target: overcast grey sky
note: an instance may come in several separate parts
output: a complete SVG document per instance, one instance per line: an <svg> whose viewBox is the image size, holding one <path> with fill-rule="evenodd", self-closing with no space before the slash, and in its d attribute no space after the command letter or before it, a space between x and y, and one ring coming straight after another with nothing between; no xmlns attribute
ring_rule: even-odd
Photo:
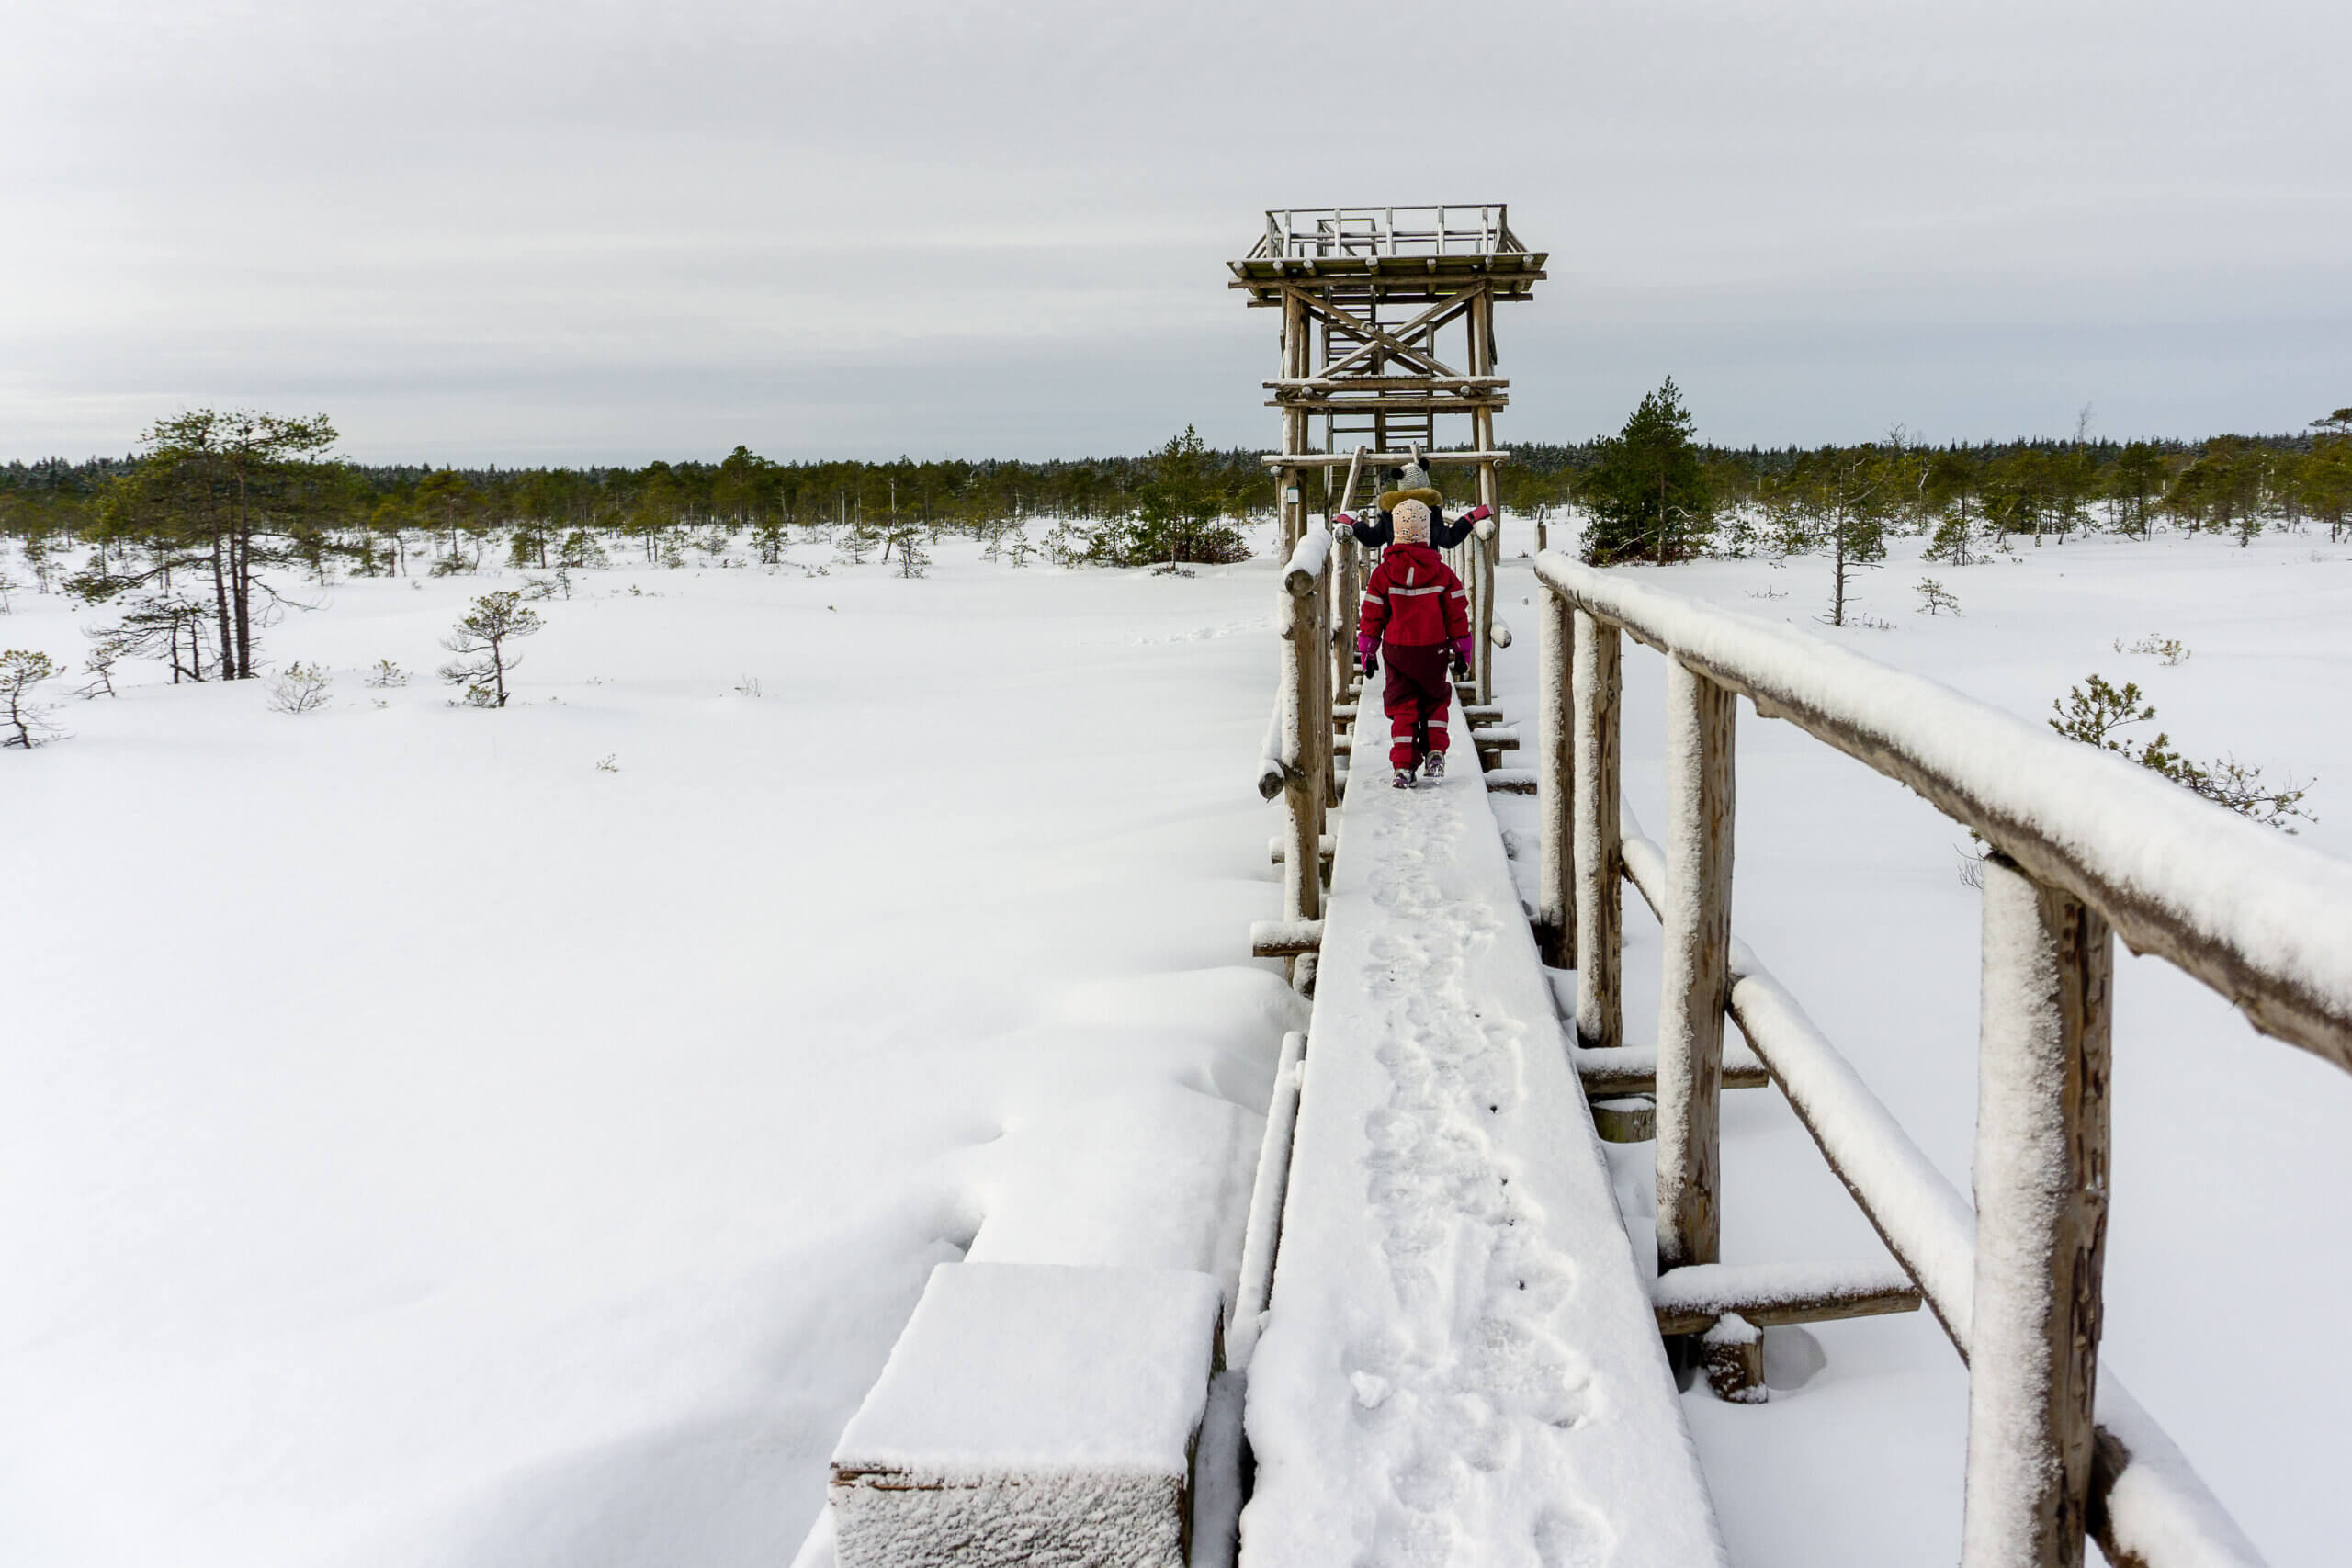
<svg viewBox="0 0 2352 1568"><path fill-rule="evenodd" d="M11 8L0 86L0 457L124 450L153 418L201 402L329 412L362 458L515 463L717 457L741 441L769 456L1070 456L1141 449L1190 422L1218 445L1271 443L1272 312L1245 310L1222 284L1267 206L1503 200L1552 279L1498 322L1512 440L1578 438L1616 425L1643 390L1672 372L1710 438L1737 443L1863 439L1898 420L1932 440L2070 433L2085 402L2100 434L2290 429L2352 400L2352 6L2330 3L1738 4L1170 4L443 0L35 0Z"/></svg>

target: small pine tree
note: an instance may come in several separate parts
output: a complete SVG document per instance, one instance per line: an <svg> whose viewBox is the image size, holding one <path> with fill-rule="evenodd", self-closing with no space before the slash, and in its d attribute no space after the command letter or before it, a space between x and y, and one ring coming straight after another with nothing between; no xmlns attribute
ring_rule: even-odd
<svg viewBox="0 0 2352 1568"><path fill-rule="evenodd" d="M466 702L473 706L503 708L509 699L505 677L519 666L520 659L506 649L509 641L535 634L544 624L537 614L524 605L518 591L501 591L481 596L441 645L460 657L439 671L445 682L467 687Z"/></svg>
<svg viewBox="0 0 2352 1568"><path fill-rule="evenodd" d="M1694 424L1671 376L1657 390L1645 396L1617 436L1601 441L1598 458L1578 487L1591 523L1585 536L1584 558L1589 564L1609 565L1648 558L1659 565L1697 556L1712 536L1714 507L1693 434Z"/></svg>
<svg viewBox="0 0 2352 1568"><path fill-rule="evenodd" d="M1960 615L1958 600L1938 580L1923 578L1917 587L1921 600L1921 611L1933 616L1946 612Z"/></svg>
<svg viewBox="0 0 2352 1568"><path fill-rule="evenodd" d="M1945 451L1929 459L1924 477L1923 497L1928 508L1938 514L1934 534L1924 557L1962 568L1974 563L1977 554L1977 527L1981 520L1978 500L1979 479L1977 466L1958 451Z"/></svg>
<svg viewBox="0 0 2352 1568"><path fill-rule="evenodd" d="M888 561L893 550L897 553L900 578L917 578L926 576L932 558L922 541L923 529L910 523L892 530L888 536L884 558Z"/></svg>
<svg viewBox="0 0 2352 1568"><path fill-rule="evenodd" d="M2290 817L2314 822L2317 818L2300 806L2314 782L2299 784L2290 776L2285 786L2266 785L2259 767L2242 764L2228 756L2205 768L2188 761L2171 746L2167 733L2160 731L2136 751L2111 732L2155 718L2155 710L2133 682L2118 688L2093 672L2083 686L2071 688L2065 702L2053 701L2050 727L2061 735L2123 756L2238 814L2292 834Z"/></svg>
<svg viewBox="0 0 2352 1568"><path fill-rule="evenodd" d="M294 661L285 667L273 682L268 705L273 711L297 715L314 711L326 704L332 685L332 676L323 667Z"/></svg>
<svg viewBox="0 0 2352 1568"><path fill-rule="evenodd" d="M1828 557L1833 570L1831 609L1823 619L1834 626L1846 626L1855 600L1854 572L1879 565L1885 558L1889 521L1894 509L1901 461L1871 446L1848 449L1828 448L1802 457L1788 474L1771 482L1766 496L1780 549L1791 554L1818 551Z"/></svg>
<svg viewBox="0 0 2352 1568"><path fill-rule="evenodd" d="M0 737L0 747L12 746L28 750L55 737L58 732L46 719L48 709L31 697L32 688L58 674L58 666L48 654L37 651L13 649L0 652L0 722L14 733Z"/></svg>

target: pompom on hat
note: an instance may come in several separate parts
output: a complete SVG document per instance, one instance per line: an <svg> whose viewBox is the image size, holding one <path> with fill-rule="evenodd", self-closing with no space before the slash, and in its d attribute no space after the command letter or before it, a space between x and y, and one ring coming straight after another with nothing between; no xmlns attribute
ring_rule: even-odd
<svg viewBox="0 0 2352 1568"><path fill-rule="evenodd" d="M1419 499L1406 499L1396 505L1391 514L1395 539L1397 543L1426 546L1430 541L1431 516L1430 506Z"/></svg>

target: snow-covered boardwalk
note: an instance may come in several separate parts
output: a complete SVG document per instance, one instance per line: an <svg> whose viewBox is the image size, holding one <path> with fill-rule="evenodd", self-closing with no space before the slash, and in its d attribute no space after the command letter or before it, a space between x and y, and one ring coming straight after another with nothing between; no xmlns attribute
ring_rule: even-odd
<svg viewBox="0 0 2352 1568"><path fill-rule="evenodd" d="M1258 1468L1240 1540L1243 1568L1331 1563L1706 1564L1724 1554L1655 1321L1478 771L1468 765L1438 786L1352 791L1338 833L1276 1273L1265 1328L1250 1360L1246 1428Z"/></svg>
<svg viewBox="0 0 2352 1568"><path fill-rule="evenodd" d="M1309 536L1284 571L1284 690L1258 776L1289 799L1284 919L1258 927L1255 951L1286 954L1317 999L1295 1074L1278 1078L1227 1354L1247 1382L1243 1421L1256 1472L1238 1534L1244 1568L1325 1562L1707 1562L1725 1556L1659 1335L1686 1336L1715 1393L1741 1405L1766 1398L1760 1327L1928 1307L1971 1367L1963 1562L2073 1568L2095 1535L2115 1562L2256 1564L2260 1557L2164 1435L2098 1366L2114 932L2233 999L2257 1026L2340 1066L2352 1065L2352 877L2127 765L1851 655L1544 555L1535 770L1397 792L1366 781L1340 818L1328 897L1307 870L1324 837L1329 724L1345 671L1307 652L1351 646L1326 609L1349 603L1348 558ZM1950 1186L1731 932L1736 696L1903 783L1996 847L1984 863L1975 1204ZM1889 1264L1724 1267L1721 1255L1720 1092L1769 1073L1894 1256ZM1668 832L1654 845L1619 811L1620 637L1628 633L1667 654ZM1632 880L1660 921L1663 957L1656 1046L1624 1043L1619 882ZM1657 1280L1627 1235L1599 1138L1655 1139ZM1535 784L1536 897L1522 905L1487 790ZM1571 1019L1561 1018L1544 960L1576 964ZM1633 1100L1595 1119L1584 1075ZM1724 1051L1727 1020L1745 1034L1754 1064Z"/></svg>

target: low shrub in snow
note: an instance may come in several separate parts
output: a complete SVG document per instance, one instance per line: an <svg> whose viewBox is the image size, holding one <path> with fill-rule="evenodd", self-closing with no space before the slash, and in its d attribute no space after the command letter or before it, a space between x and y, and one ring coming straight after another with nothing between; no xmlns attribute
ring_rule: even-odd
<svg viewBox="0 0 2352 1568"><path fill-rule="evenodd" d="M322 667L296 661L286 666L273 681L268 704L272 711L289 714L302 714L316 710L327 703L332 685L332 676Z"/></svg>

